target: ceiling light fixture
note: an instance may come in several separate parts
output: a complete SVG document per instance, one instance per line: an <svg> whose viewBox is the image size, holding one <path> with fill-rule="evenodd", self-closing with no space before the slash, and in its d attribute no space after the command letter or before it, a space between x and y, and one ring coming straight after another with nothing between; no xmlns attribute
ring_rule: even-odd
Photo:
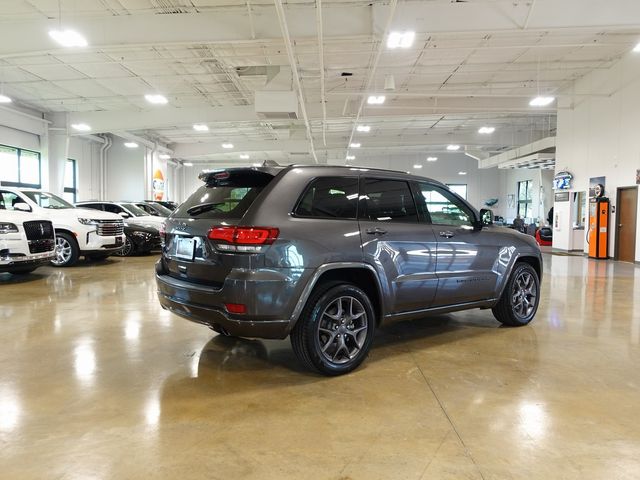
<svg viewBox="0 0 640 480"><path fill-rule="evenodd" d="M6 95L0 94L0 103L11 103L12 101L12 99Z"/></svg>
<svg viewBox="0 0 640 480"><path fill-rule="evenodd" d="M168 99L164 96L160 94L146 94L144 97L149 103L159 105L163 105L168 103Z"/></svg>
<svg viewBox="0 0 640 480"><path fill-rule="evenodd" d="M69 29L61 30L50 30L49 35L52 39L61 45L61 46L70 48L77 47L86 47L88 44L87 40L79 33L73 30Z"/></svg>
<svg viewBox="0 0 640 480"><path fill-rule="evenodd" d="M427 157L427 161L430 162L434 162L438 160L438 158L437 157L429 156L431 157Z"/></svg>
<svg viewBox="0 0 640 480"><path fill-rule="evenodd" d="M459 171L458 174L461 175L467 175L467 172L465 171Z"/></svg>
<svg viewBox="0 0 640 480"><path fill-rule="evenodd" d="M368 104L373 105L380 105L384 103L386 99L387 98L383 95L379 96L372 95L368 97L367 102Z"/></svg>
<svg viewBox="0 0 640 480"><path fill-rule="evenodd" d="M193 163L189 162L183 162L183 166L188 167L192 167L193 165Z"/></svg>
<svg viewBox="0 0 640 480"><path fill-rule="evenodd" d="M355 160L356 157L353 155L347 155L346 158L346 160L350 161L351 160Z"/></svg>
<svg viewBox="0 0 640 480"><path fill-rule="evenodd" d="M163 160L167 160L171 158L171 155L167 154L159 154L159 156L158 157Z"/></svg>
<svg viewBox="0 0 640 480"><path fill-rule="evenodd" d="M450 151L456 151L460 149L460 145L451 144L447 146L447 150Z"/></svg>
<svg viewBox="0 0 640 480"><path fill-rule="evenodd" d="M635 46L632 50L633 52L638 53L640 52L640 41L639 43L635 45Z"/></svg>
<svg viewBox="0 0 640 480"><path fill-rule="evenodd" d="M407 31L401 32L395 31L390 33L387 42L387 48L391 49L402 48L407 48L411 47L414 41L415 37L415 31Z"/></svg>
<svg viewBox="0 0 640 480"><path fill-rule="evenodd" d="M193 129L200 132L209 131L209 127L205 124L193 124Z"/></svg>
<svg viewBox="0 0 640 480"><path fill-rule="evenodd" d="M554 102L555 98L556 97L550 96L538 96L534 98L529 102L530 107L531 106L538 107L542 107L547 106Z"/></svg>
<svg viewBox="0 0 640 480"><path fill-rule="evenodd" d="M240 158L244 160L250 159L250 155L246 154L242 154L241 153Z"/></svg>
<svg viewBox="0 0 640 480"><path fill-rule="evenodd" d="M361 147L361 143L358 143L354 142L350 144L350 148L359 148Z"/></svg>
<svg viewBox="0 0 640 480"><path fill-rule="evenodd" d="M82 123L79 123L75 124L71 124L71 127L75 130L79 131L86 132L91 130L91 128L88 124Z"/></svg>
<svg viewBox="0 0 640 480"><path fill-rule="evenodd" d="M357 131L366 133L370 131L371 129L371 127L367 125L358 125L356 128Z"/></svg>
<svg viewBox="0 0 640 480"><path fill-rule="evenodd" d="M137 148L139 147L138 143L134 142L125 142L124 145L125 147L133 149L133 148Z"/></svg>
<svg viewBox="0 0 640 480"><path fill-rule="evenodd" d="M414 164L413 167L415 169L421 169L423 166L420 164Z"/></svg>
<svg viewBox="0 0 640 480"><path fill-rule="evenodd" d="M234 147L235 146L231 143L229 142L225 142L221 144L222 148L227 149L233 149Z"/></svg>
<svg viewBox="0 0 640 480"><path fill-rule="evenodd" d="M495 129L495 127L486 126L482 126L478 131L479 134L490 134L494 133Z"/></svg>

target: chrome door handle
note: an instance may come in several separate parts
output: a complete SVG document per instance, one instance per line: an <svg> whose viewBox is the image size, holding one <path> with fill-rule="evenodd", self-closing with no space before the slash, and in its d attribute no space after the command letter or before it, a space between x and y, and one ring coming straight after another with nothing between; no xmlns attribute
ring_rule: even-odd
<svg viewBox="0 0 640 480"><path fill-rule="evenodd" d="M381 228L377 227L373 228L371 228L366 230L367 235L368 234L375 235L382 235L387 233L387 231Z"/></svg>
<svg viewBox="0 0 640 480"><path fill-rule="evenodd" d="M451 238L455 236L455 235L453 232L449 231L441 231L439 235L442 237L447 238Z"/></svg>

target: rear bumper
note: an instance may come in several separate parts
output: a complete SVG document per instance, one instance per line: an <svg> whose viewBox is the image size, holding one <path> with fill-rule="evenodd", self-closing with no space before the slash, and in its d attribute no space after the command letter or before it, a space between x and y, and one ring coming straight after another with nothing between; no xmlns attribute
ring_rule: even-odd
<svg viewBox="0 0 640 480"><path fill-rule="evenodd" d="M229 275L222 288L218 289L181 280L170 276L163 271L161 259L156 263L156 279L158 291L158 297L162 307L188 320L208 326L216 331L242 337L278 339L286 338L293 323L290 318L297 296L291 295L298 285L296 279L281 272L238 271ZM241 303L247 306L247 315L229 314L224 307L224 303Z"/></svg>

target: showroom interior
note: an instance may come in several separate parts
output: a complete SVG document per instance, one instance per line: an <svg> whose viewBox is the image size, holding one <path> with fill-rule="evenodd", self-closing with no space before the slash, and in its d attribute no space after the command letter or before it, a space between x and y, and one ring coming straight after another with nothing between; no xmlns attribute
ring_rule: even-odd
<svg viewBox="0 0 640 480"><path fill-rule="evenodd" d="M17 0L2 2L0 19L0 329L4 344L0 358L0 479L138 479L136 478L315 479L640 479L640 255L640 2L630 0ZM201 189L234 177L234 170L298 172L332 165L340 175L398 175L433 178L476 209L491 209L493 220L479 229L515 232L541 252L539 302L533 322L515 329L498 323L487 304L475 309L425 311L424 318L381 322L364 363L346 375L326 376L306 369L288 339L255 338L187 321L159 301L156 262L169 252L168 229ZM39 268L1 272L12 251L2 237L28 215L53 227L51 253L37 253ZM101 221L119 224L116 243L93 245L87 232L107 227ZM59 197L66 207L44 206L35 189ZM304 316L316 292L311 284L298 301ZM76 227L59 226L77 204ZM337 268L331 282L358 282ZM313 235L329 237L331 230L315 223Z"/></svg>

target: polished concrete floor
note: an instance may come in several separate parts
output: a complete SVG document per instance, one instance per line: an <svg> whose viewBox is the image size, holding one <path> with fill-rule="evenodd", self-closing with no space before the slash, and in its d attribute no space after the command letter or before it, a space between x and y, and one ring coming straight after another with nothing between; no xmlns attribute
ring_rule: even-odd
<svg viewBox="0 0 640 480"><path fill-rule="evenodd" d="M340 378L325 378L305 372L296 363L288 342L228 339L162 311L155 297L152 257L112 259L103 264L83 263L72 269L44 268L25 278L0 277L0 479L343 479L640 479L640 268L628 264L592 261L579 257L545 255L544 297L537 318L530 326L518 329L500 328L488 311L471 311L389 326L379 331L370 357L358 371Z"/></svg>

